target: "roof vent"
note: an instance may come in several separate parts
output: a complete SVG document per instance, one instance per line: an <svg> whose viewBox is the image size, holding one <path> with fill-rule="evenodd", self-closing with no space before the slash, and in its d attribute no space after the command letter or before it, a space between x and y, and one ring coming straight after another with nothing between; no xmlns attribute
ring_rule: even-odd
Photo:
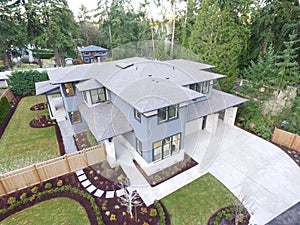
<svg viewBox="0 0 300 225"><path fill-rule="evenodd" d="M133 63L122 62L118 62L120 63L116 64L116 67L118 67L122 69L125 69L134 65Z"/></svg>
<svg viewBox="0 0 300 225"><path fill-rule="evenodd" d="M169 78L170 77L166 77L167 81Z"/></svg>
<svg viewBox="0 0 300 225"><path fill-rule="evenodd" d="M152 77L152 75L150 74L147 76Z"/></svg>

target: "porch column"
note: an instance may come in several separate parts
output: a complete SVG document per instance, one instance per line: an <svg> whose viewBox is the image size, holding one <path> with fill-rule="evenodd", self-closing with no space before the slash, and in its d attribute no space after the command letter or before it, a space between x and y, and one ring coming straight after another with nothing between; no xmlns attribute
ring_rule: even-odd
<svg viewBox="0 0 300 225"><path fill-rule="evenodd" d="M215 133L217 129L218 123L219 114L212 114L207 116L205 130L211 133Z"/></svg>
<svg viewBox="0 0 300 225"><path fill-rule="evenodd" d="M225 110L224 120L224 123L229 125L234 126L235 121L238 107L232 107Z"/></svg>
<svg viewBox="0 0 300 225"><path fill-rule="evenodd" d="M113 167L117 164L115 148L113 140L111 138L111 141L107 140L104 141L107 157L107 161L108 161L111 167Z"/></svg>

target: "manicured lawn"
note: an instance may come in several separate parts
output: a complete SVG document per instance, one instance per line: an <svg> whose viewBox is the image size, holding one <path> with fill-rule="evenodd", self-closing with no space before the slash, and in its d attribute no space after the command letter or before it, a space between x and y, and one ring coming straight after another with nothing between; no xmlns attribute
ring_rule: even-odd
<svg viewBox="0 0 300 225"><path fill-rule="evenodd" d="M162 199L162 201L166 207L170 215L172 225L181 225L185 224L194 225L206 225L211 215L219 209L226 206L234 204L235 198L233 194L221 183L214 177L210 174L206 174L193 182L173 193L166 197Z"/></svg>
<svg viewBox="0 0 300 225"><path fill-rule="evenodd" d="M0 140L0 173L4 173L11 170L19 168L59 156L59 147L56 138L54 126L46 128L31 128L29 124L31 120L35 118L36 116L35 112L30 110L30 106L46 101L45 96L31 96L23 98L20 102L3 135ZM49 110L40 111L40 115L44 114Z"/></svg>
<svg viewBox="0 0 300 225"><path fill-rule="evenodd" d="M37 204L12 215L0 223L0 225L9 225L13 224L24 225L51 225L55 224L74 225L74 224L79 225L85 225L90 224L85 210L80 204L73 200L66 198L57 198L42 202Z"/></svg>

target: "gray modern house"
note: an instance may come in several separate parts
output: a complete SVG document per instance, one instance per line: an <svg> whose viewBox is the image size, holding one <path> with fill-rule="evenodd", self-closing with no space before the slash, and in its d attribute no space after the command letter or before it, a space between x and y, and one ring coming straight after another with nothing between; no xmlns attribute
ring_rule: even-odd
<svg viewBox="0 0 300 225"><path fill-rule="evenodd" d="M89 63L102 62L106 57L107 59L108 53L108 49L99 46L91 45L80 49L79 51L82 59L85 64Z"/></svg>
<svg viewBox="0 0 300 225"><path fill-rule="evenodd" d="M104 143L107 155L107 160L115 166L118 162L118 147L115 141L121 140L132 149L133 157L148 175L152 174L177 162L183 160L186 135L201 129L214 133L218 125L218 120L222 119L225 123L233 125L235 120L238 105L247 100L215 89L214 84L216 80L225 76L208 71L215 67L205 64L181 59L166 61L162 61L139 58L129 58L121 60L109 62L88 64L56 69L48 71L49 81L36 83L36 94L46 94L50 113L52 118L58 121L68 121L74 134L86 130L90 130L96 138L99 143ZM62 96L54 95L58 93Z"/></svg>

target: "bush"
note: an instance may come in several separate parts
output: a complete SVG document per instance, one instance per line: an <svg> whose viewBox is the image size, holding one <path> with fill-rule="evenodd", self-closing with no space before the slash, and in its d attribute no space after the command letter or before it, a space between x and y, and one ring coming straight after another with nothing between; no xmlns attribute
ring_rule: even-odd
<svg viewBox="0 0 300 225"><path fill-rule="evenodd" d="M38 186L37 188L36 186L32 188L31 191L34 195L35 194L38 192Z"/></svg>
<svg viewBox="0 0 300 225"><path fill-rule="evenodd" d="M60 187L63 185L63 181L62 180L58 180L57 182L57 186Z"/></svg>
<svg viewBox="0 0 300 225"><path fill-rule="evenodd" d="M52 188L52 184L50 183L46 183L45 186L46 189L48 189Z"/></svg>
<svg viewBox="0 0 300 225"><path fill-rule="evenodd" d="M157 214L157 210L152 208L151 210L150 208L150 213L148 214L152 217L155 217Z"/></svg>
<svg viewBox="0 0 300 225"><path fill-rule="evenodd" d="M7 96L5 96L1 98L0 101L0 125L3 122L9 112L11 108L11 106L7 98L5 97Z"/></svg>
<svg viewBox="0 0 300 225"><path fill-rule="evenodd" d="M27 195L26 193L22 193L20 197L20 200L23 201L26 199Z"/></svg>
<svg viewBox="0 0 300 225"><path fill-rule="evenodd" d="M17 200L16 199L15 197L9 197L8 201L6 202L10 205L11 205L15 204Z"/></svg>
<svg viewBox="0 0 300 225"><path fill-rule="evenodd" d="M166 218L165 213L159 201L155 200L154 202L154 206L156 207L158 214L160 218L160 225L166 225Z"/></svg>
<svg viewBox="0 0 300 225"><path fill-rule="evenodd" d="M45 81L49 79L46 71L42 72L40 72L36 70L30 70L28 71L14 71L9 77L8 82L9 86L11 86L14 93L22 96L30 94L35 94L35 82Z"/></svg>

